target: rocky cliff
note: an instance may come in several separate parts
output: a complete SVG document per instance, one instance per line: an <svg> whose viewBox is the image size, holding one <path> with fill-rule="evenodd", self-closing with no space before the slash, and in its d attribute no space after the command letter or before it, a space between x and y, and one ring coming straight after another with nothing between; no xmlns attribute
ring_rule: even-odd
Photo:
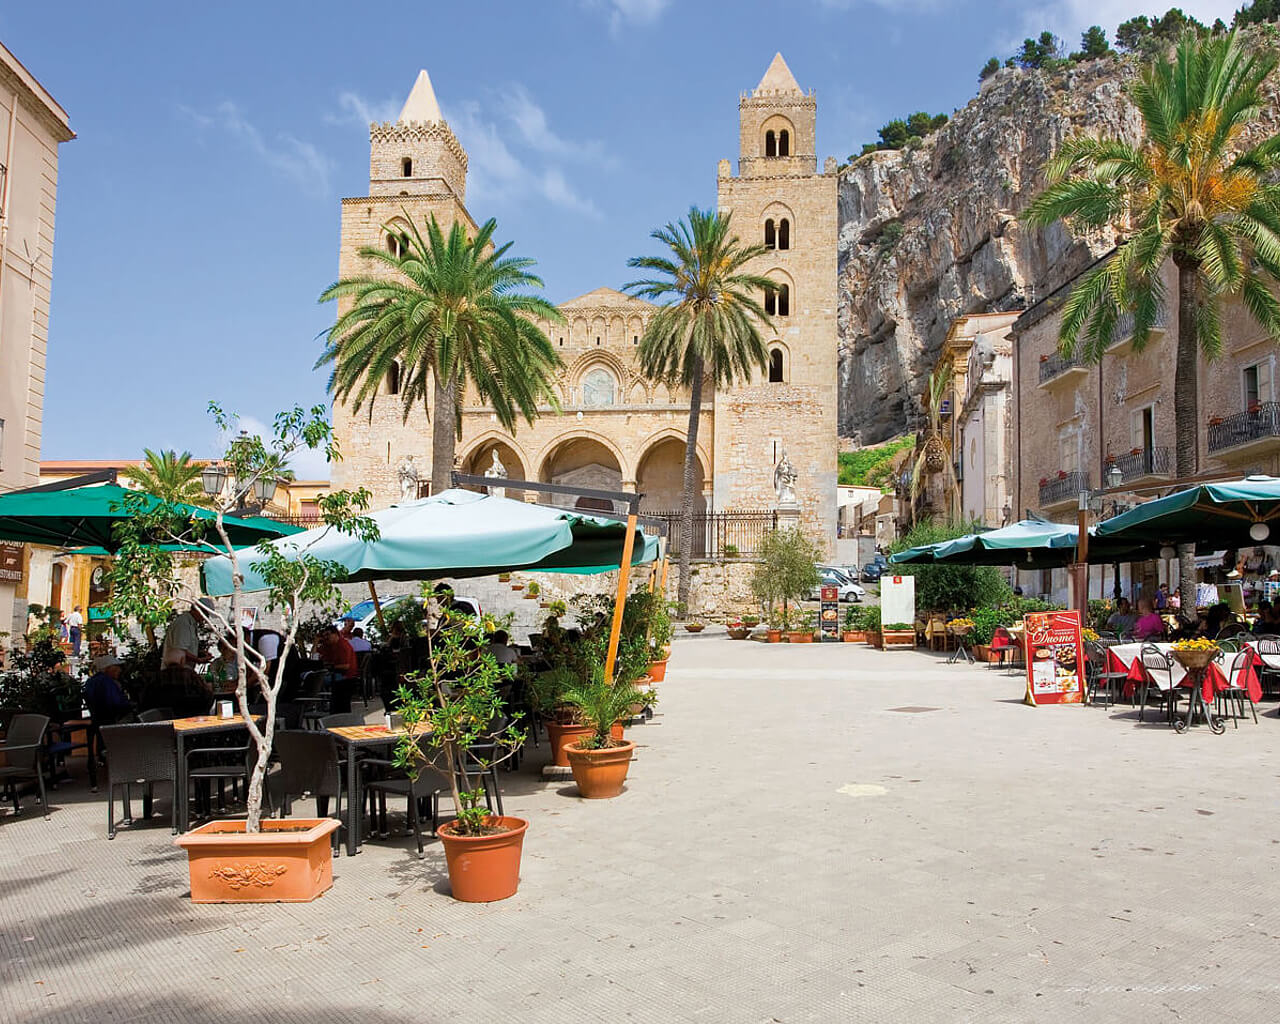
<svg viewBox="0 0 1280 1024"><path fill-rule="evenodd" d="M1064 139L1078 132L1114 134L1136 139L1142 123L1122 91L1133 66L1118 60L1100 60L1052 72L1001 70L984 84L980 94L938 131L914 148L868 155L855 161L841 174L839 257L840 433L868 444L917 426L924 383L953 318L966 313L1020 309L1062 284L1114 243L1107 233L1076 240L1059 225L1042 232L1023 228L1016 218L1043 186L1042 167Z"/></svg>

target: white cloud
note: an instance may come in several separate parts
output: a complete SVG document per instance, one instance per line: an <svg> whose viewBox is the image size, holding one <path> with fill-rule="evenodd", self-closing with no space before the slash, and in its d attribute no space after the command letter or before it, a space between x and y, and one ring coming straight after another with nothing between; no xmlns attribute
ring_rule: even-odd
<svg viewBox="0 0 1280 1024"><path fill-rule="evenodd" d="M338 96L338 112L325 114L325 121L334 124L359 124L364 128L373 122L395 121L404 102L393 97L378 101L370 100L352 91L343 91Z"/></svg>
<svg viewBox="0 0 1280 1024"><path fill-rule="evenodd" d="M669 5L672 0L581 0L582 6L589 10L600 11L608 16L610 32L616 36L628 25L643 25L655 23Z"/></svg>
<svg viewBox="0 0 1280 1024"><path fill-rule="evenodd" d="M596 140L581 142L566 139L552 130L546 113L532 98L522 85L517 84L511 87L509 92L502 96L500 101L506 117L516 128L520 136L527 145L536 150L557 156L586 160L608 167L616 165L616 161L606 153L602 144Z"/></svg>
<svg viewBox="0 0 1280 1024"><path fill-rule="evenodd" d="M215 130L230 138L259 159L283 178L291 181L306 193L315 196L327 196L329 192L329 176L333 163L314 145L282 131L269 138L245 116L236 104L230 101L222 101L209 114L181 105L178 110L201 130Z"/></svg>

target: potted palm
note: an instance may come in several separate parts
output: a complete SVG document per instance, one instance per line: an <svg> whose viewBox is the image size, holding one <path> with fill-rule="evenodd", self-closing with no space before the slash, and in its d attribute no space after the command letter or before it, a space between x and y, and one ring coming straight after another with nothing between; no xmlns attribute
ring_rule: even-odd
<svg viewBox="0 0 1280 1024"><path fill-rule="evenodd" d="M524 594L525 599L536 600L540 597L540 584L535 580L531 580L528 584Z"/></svg>
<svg viewBox="0 0 1280 1024"><path fill-rule="evenodd" d="M674 633L674 626L671 616L671 604L660 595L650 592L646 598L644 590L628 598L627 609L635 605L638 612L645 612L647 633L651 652L650 663L647 673L654 683L664 681Z"/></svg>
<svg viewBox="0 0 1280 1024"><path fill-rule="evenodd" d="M647 701L647 695L635 685L634 678L619 658L617 677L612 681L606 679L602 662L595 664L587 678L566 691L564 696L567 703L574 707L580 721L590 727L590 733L567 747L568 759L581 796L587 799L613 798L622 792L635 746L635 742L614 738L614 724L630 714L632 706Z"/></svg>
<svg viewBox="0 0 1280 1024"><path fill-rule="evenodd" d="M263 820L264 779L272 756L278 699L285 681L285 666L300 634L302 605L336 606L340 596L334 584L345 568L309 554L307 546L295 548L290 557L266 542L258 545L255 571L267 585L266 605L284 612L283 639L274 673L238 627L247 612L239 549L232 543L225 517L254 495L269 494L289 457L305 448L322 450L330 460L336 454L324 404L306 411L299 407L276 416L270 441L240 433L206 481L215 517L205 519L190 506L165 499L152 507L144 494L126 494L116 532L118 551L110 569L111 609L119 623L132 618L148 631L170 620L177 601L196 598L172 548L178 545L227 558L233 587L228 615L206 597L197 612L222 635L232 635L236 667L236 705L256 752L247 787L245 819L209 821L174 840L187 851L193 902L246 902L309 901L332 887L331 834L340 824L333 818ZM320 513L327 527L368 542L379 538L377 523L362 514L371 500L368 490L333 491L320 498ZM236 422L215 405L209 406L221 433L235 435ZM250 687L260 692L264 706L250 711Z"/></svg>
<svg viewBox="0 0 1280 1024"><path fill-rule="evenodd" d="M447 611L444 627L427 639L425 667L409 675L397 694L405 730L396 747L396 762L414 780L428 763L448 778L457 816L437 830L442 842L454 899L466 902L492 902L510 897L517 890L523 839L529 823L523 818L491 814L484 805L483 774L514 755L523 743L526 734L506 719L499 686L512 678L516 666L500 664L486 646L487 634L472 617Z"/></svg>
<svg viewBox="0 0 1280 1024"><path fill-rule="evenodd" d="M567 665L559 665L547 671L536 674L529 682L528 695L531 707L543 722L547 730L552 756L552 765L561 768L570 767L566 750L568 745L589 733L589 727L579 722L573 708L567 704L564 695L577 680L579 673Z"/></svg>

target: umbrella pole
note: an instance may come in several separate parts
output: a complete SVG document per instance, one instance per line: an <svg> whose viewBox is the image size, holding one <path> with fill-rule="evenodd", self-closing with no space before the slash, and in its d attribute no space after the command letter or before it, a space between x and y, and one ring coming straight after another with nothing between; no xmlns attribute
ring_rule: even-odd
<svg viewBox="0 0 1280 1024"><path fill-rule="evenodd" d="M387 633L385 620L383 614L382 607L374 585L373 581L369 581L368 586L371 597L374 603L376 613L381 633L385 637Z"/></svg>
<svg viewBox="0 0 1280 1024"><path fill-rule="evenodd" d="M627 530L619 572L618 585L604 672L606 681L612 684L624 609L626 601L637 521L636 514L632 511L627 520Z"/></svg>

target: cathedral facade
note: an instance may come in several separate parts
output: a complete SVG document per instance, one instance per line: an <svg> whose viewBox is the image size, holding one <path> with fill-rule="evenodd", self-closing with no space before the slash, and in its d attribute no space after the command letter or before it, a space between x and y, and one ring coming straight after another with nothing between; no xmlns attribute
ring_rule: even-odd
<svg viewBox="0 0 1280 1024"><path fill-rule="evenodd" d="M732 212L734 232L745 242L761 242L768 250L749 268L779 283L763 300L772 317L768 369L730 389L705 389L698 442L699 511L769 510L778 504L773 472L785 453L798 474L795 489L804 529L829 547L836 535L837 369L836 304L837 184L834 160L818 173L815 151L816 99L802 91L779 54L755 90L740 97L740 149L736 176L728 160L719 162L718 207ZM557 381L560 407L508 434L473 394L464 397L456 469L478 475L500 468L510 478L644 493L642 512L672 512L680 507L689 401L688 391L644 379L636 358L637 344L657 306L603 286L561 305L563 324L540 324L564 362ZM421 72L396 123L372 124L369 195L343 200L339 276L368 272L359 250L365 246L393 247L404 216L420 223L433 214L446 231L455 222L477 229L465 203L467 155L442 116L429 77ZM344 458L333 465L333 487L370 487L377 508L401 499L408 490L424 494L431 475L431 427L426 411L413 411L404 422L397 373L392 372L371 411L334 407L334 429Z"/></svg>

